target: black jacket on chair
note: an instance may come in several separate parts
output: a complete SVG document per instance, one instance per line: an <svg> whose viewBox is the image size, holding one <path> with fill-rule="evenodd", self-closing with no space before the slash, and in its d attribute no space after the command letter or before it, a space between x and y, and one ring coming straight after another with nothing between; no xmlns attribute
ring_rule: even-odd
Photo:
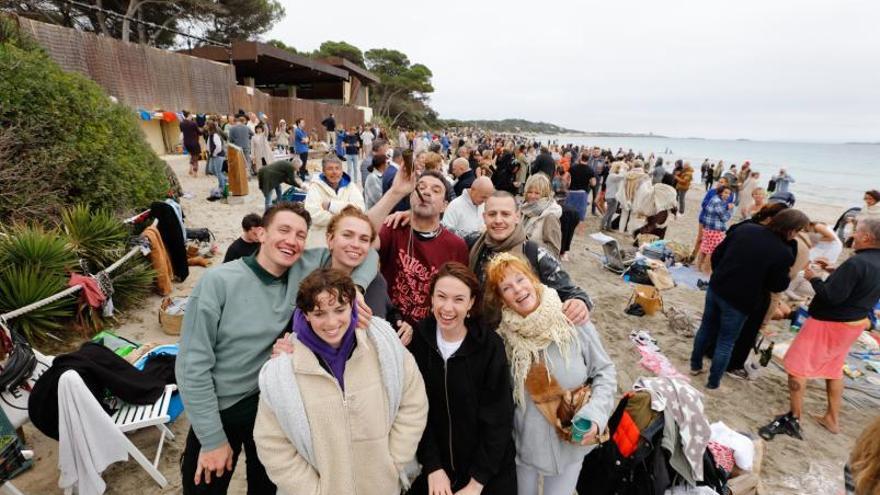
<svg viewBox="0 0 880 495"><path fill-rule="evenodd" d="M444 469L450 479L453 492L463 488L473 478L484 485L483 495L516 493L515 452L512 432L514 408L509 368L503 344L499 336L474 322L468 322L468 332L459 349L445 363L436 344L437 322L432 315L418 323L410 348L424 379L429 405L428 421L417 451L418 461L423 465L422 473L413 485L410 494L427 494L427 476L438 469Z"/></svg>
<svg viewBox="0 0 880 495"><path fill-rule="evenodd" d="M51 367L42 374L35 384L28 400L28 412L32 423L47 436L57 440L59 419L58 404L58 383L61 376L66 370L75 370L101 405L110 412L103 400L108 393L130 404L152 404L164 393L166 382L150 372L137 369L124 359L118 356L111 350L97 343L87 342L78 351L58 356L53 360Z"/></svg>

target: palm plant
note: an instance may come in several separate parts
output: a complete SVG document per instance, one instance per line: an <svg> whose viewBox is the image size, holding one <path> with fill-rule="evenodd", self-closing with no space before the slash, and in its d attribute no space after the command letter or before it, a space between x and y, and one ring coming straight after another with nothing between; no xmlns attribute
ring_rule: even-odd
<svg viewBox="0 0 880 495"><path fill-rule="evenodd" d="M122 311L135 307L146 299L152 291L156 274L146 257L135 257L118 268L111 276L114 292L113 299L115 307Z"/></svg>
<svg viewBox="0 0 880 495"><path fill-rule="evenodd" d="M40 266L26 265L24 266L8 266L0 272L0 313L11 311L56 294L66 288L66 278L61 274L48 272ZM13 323L32 344L43 344L47 342L50 332L63 329L66 321L74 315L74 300L68 297L48 304L14 319Z"/></svg>
<svg viewBox="0 0 880 495"><path fill-rule="evenodd" d="M69 239L71 245L78 256L98 269L103 269L124 254L125 246L129 234L127 227L106 209L91 210L86 206L81 204L64 209L61 215L61 226Z"/></svg>
<svg viewBox="0 0 880 495"><path fill-rule="evenodd" d="M11 267L34 267L45 273L52 274L63 274L77 267L77 257L67 240L57 229L46 229L38 225L16 224L0 232L0 273Z"/></svg>

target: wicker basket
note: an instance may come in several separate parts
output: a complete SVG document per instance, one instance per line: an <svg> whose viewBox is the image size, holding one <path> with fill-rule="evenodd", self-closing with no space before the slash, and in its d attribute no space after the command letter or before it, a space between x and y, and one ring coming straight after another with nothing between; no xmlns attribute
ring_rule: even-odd
<svg viewBox="0 0 880 495"><path fill-rule="evenodd" d="M169 297L165 297L162 301L159 311L159 322L163 332L169 335L178 336L180 335L184 315L183 313L175 315L169 314L167 312L168 307L172 305L172 299Z"/></svg>

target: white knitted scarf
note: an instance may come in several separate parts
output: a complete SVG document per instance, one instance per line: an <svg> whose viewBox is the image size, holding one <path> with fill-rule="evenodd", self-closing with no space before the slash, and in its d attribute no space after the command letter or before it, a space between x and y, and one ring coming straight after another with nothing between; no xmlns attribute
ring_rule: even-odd
<svg viewBox="0 0 880 495"><path fill-rule="evenodd" d="M555 342L566 364L571 345L579 345L576 328L565 316L562 311L562 303L556 291L542 284L538 288L539 306L531 313L523 317L507 307L502 308L502 318L497 330L504 342L513 380L513 399L519 407L525 404L524 382L532 364L541 360L542 351L546 359L546 348Z"/></svg>

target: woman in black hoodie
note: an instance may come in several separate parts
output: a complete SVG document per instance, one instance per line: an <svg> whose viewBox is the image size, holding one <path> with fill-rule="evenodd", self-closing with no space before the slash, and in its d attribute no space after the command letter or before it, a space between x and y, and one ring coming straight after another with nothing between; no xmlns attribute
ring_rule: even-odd
<svg viewBox="0 0 880 495"><path fill-rule="evenodd" d="M515 452L512 433L514 407L509 376L509 368L503 344L498 335L481 325L474 316L479 288L477 278L469 268L457 262L448 262L441 266L431 283L432 313L418 324L410 348L424 378L429 404L428 422L417 451L418 460L423 466L422 473L412 486L409 494L516 494Z"/></svg>

